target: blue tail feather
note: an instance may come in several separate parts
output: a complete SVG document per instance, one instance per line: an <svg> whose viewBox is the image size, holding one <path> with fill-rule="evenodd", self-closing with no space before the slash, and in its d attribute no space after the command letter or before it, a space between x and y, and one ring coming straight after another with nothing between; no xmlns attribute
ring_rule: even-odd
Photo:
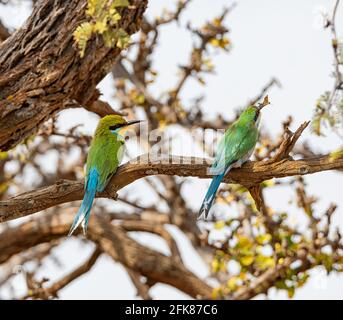
<svg viewBox="0 0 343 320"><path fill-rule="evenodd" d="M210 210L213 204L216 194L221 182L226 174L230 171L234 162L230 162L225 168L225 170L221 170L221 173L214 176L207 192L204 199L198 214L198 219L200 219L203 215L206 220L207 218Z"/></svg>
<svg viewBox="0 0 343 320"><path fill-rule="evenodd" d="M81 205L75 217L72 225L69 232L68 236L71 236L80 224L82 224L83 232L86 235L90 213L95 196L97 190L99 174L96 168L92 168L89 173L86 182L85 194Z"/></svg>
<svg viewBox="0 0 343 320"><path fill-rule="evenodd" d="M206 194L200 209L199 211L198 218L199 220L203 215L205 219L206 219L213 204L217 191L222 180L225 174L225 171L224 173L214 176L211 183L209 188Z"/></svg>

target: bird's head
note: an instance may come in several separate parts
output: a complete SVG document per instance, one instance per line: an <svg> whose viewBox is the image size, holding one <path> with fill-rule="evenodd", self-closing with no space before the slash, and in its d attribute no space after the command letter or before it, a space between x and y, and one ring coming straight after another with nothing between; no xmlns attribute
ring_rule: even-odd
<svg viewBox="0 0 343 320"><path fill-rule="evenodd" d="M257 104L259 105L250 106L241 114L240 118L249 121L255 121L257 124L260 118L260 111L266 106L270 103L268 99L268 96L266 96L263 101L264 102Z"/></svg>
<svg viewBox="0 0 343 320"><path fill-rule="evenodd" d="M100 119L96 132L102 134L106 134L110 133L115 134L119 133L120 130L125 127L141 122L141 120L126 121L122 116L118 115L108 115Z"/></svg>

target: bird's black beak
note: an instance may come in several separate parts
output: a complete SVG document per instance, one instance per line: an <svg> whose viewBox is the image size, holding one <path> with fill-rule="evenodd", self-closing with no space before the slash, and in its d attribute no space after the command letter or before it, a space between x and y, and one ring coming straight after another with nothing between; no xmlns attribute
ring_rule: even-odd
<svg viewBox="0 0 343 320"><path fill-rule="evenodd" d="M125 125L124 124L125 127L128 126L139 123L143 122L143 120L133 120L131 121L127 121Z"/></svg>

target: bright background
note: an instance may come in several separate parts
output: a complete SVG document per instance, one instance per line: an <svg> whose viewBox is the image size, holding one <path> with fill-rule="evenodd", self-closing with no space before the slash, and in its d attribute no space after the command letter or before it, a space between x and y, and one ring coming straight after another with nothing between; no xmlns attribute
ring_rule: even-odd
<svg viewBox="0 0 343 320"><path fill-rule="evenodd" d="M214 60L217 74L204 77L208 86L202 87L190 80L181 94L186 101L200 94L207 94L203 107L206 115L210 118L219 113L229 119L233 116L235 108L244 105L274 76L280 80L283 88L273 88L269 94L272 106L265 109L262 128L277 136L281 129L281 123L290 113L295 119L292 129L296 129L303 121L312 119L315 102L324 91L331 89L333 80L331 76L333 59L330 32L321 28L320 12L332 10L333 1L308 0L304 1L288 0L241 0L226 20L226 24L230 29L230 39L233 45L229 54L218 54ZM65 299L129 299L135 297L135 289L122 266L103 255L92 270L61 291L60 298ZM177 79L177 65L187 62L192 43L192 37L174 24L163 28L154 61L154 68L159 71L158 83L154 87L153 93L158 93L169 88L170 84ZM322 199L316 206L317 212L322 213L332 201L340 205L333 219L334 225L343 227L342 174L335 172L325 172L306 177L308 192ZM296 291L294 299L343 299L343 276L333 274L327 277L324 270L317 268L311 272L312 276L304 287ZM233 2L226 0L194 0L182 16L181 25L191 21L193 25L198 26L220 14L224 6L230 6ZM61 258L65 272L72 270L92 252L92 246L74 239L66 241L54 252ZM293 224L299 224L299 211L293 202L294 194L289 190L279 187L266 192L267 203L277 210L288 210L293 212ZM205 277L209 274L207 268L191 247L187 239L174 227L170 227L170 231L175 235L188 268L201 277ZM98 117L83 110L63 111L60 122L61 128L66 129L74 124L82 123L84 132L93 133ZM19 1L13 6L0 6L0 18L12 27L19 27L30 12L29 1ZM341 145L341 141L328 131L326 137L315 137L308 128L302 136L300 141L308 141L319 152L329 152L336 149ZM188 298L185 294L166 285L157 284L152 288L151 294L154 298L165 299L175 299ZM209 180L193 180L191 193L189 188L189 203L198 207L200 199L192 194L203 194L208 186ZM137 240L163 252L168 253L166 245L156 236L150 236L140 233L133 234ZM172 7L174 1L160 0L150 0L148 9L146 13L148 17L159 15L164 7ZM61 276L60 270L49 258L39 275L48 277L53 281ZM112 80L109 75L100 85L104 98L111 103L113 91ZM124 193L133 190L149 197L141 188L140 181L120 191ZM343 4L337 14L338 33L343 35ZM270 299L287 299L286 293L270 289ZM24 293L23 278L19 275L15 281L15 290ZM6 290L0 290L0 296L5 297L9 294ZM113 208L121 208L120 205L112 202ZM176 131L180 140L180 131ZM174 153L183 153L176 149Z"/></svg>

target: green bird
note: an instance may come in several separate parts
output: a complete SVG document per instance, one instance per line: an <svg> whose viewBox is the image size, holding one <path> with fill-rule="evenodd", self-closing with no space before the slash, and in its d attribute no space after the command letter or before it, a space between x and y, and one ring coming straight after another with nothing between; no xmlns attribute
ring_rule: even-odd
<svg viewBox="0 0 343 320"><path fill-rule="evenodd" d="M124 152L124 145L125 141L119 132L122 128L141 122L140 120L131 121L127 121L122 117L118 115L109 115L102 118L99 122L92 140L87 159L85 183L85 194L81 205L74 219L73 223L69 232L69 237L81 223L84 234L86 234L90 213L96 192L102 192L106 187L110 179L115 173L122 159Z"/></svg>
<svg viewBox="0 0 343 320"><path fill-rule="evenodd" d="M260 112L263 107L269 104L268 97L266 97L263 102L257 106L250 106L242 112L239 118L228 128L223 137L219 142L214 162L208 172L214 176L199 211L198 218L204 216L206 220L220 184L225 175L233 168L239 167L251 157L258 139L258 128L260 117Z"/></svg>

